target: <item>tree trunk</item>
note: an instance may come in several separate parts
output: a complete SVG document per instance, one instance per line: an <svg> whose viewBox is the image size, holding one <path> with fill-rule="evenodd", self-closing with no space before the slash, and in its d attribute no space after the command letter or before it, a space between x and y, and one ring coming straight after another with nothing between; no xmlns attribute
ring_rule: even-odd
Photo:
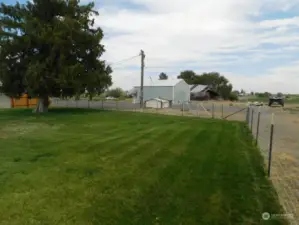
<svg viewBox="0 0 299 225"><path fill-rule="evenodd" d="M32 111L35 113L44 113L48 112L49 102L48 97L40 97L38 100L38 102L35 109Z"/></svg>

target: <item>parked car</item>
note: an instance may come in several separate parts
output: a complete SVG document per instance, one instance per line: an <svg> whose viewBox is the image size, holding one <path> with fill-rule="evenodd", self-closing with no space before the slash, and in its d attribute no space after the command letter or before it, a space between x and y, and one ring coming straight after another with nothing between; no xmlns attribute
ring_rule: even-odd
<svg viewBox="0 0 299 225"><path fill-rule="evenodd" d="M106 96L106 100L115 100L116 98L108 96L107 98Z"/></svg>
<svg viewBox="0 0 299 225"><path fill-rule="evenodd" d="M262 102L248 102L248 105L251 106L262 106L265 104Z"/></svg>

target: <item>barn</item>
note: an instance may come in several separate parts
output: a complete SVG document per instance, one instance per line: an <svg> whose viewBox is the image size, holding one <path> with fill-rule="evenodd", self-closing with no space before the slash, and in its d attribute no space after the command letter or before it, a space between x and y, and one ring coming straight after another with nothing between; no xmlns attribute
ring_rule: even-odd
<svg viewBox="0 0 299 225"><path fill-rule="evenodd" d="M169 105L176 104L181 104L179 103L190 101L190 89L188 84L182 79L176 79L160 80L156 79L156 80L148 78L144 80L143 94L143 98L144 102L148 101L149 100L157 98L169 101ZM136 103L140 103L140 86L135 86L133 90L134 94L133 102Z"/></svg>
<svg viewBox="0 0 299 225"><path fill-rule="evenodd" d="M206 85L189 85L191 94L190 98L192 99L190 100L205 100L218 99L220 96L217 92L213 90L210 86Z"/></svg>

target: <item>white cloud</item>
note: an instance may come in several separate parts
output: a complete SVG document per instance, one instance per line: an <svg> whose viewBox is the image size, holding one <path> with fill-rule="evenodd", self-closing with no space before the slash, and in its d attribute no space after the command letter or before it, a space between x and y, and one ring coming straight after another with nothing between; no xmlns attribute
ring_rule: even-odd
<svg viewBox="0 0 299 225"><path fill-rule="evenodd" d="M294 18L277 19L269 20L265 20L260 23L260 26L264 28L269 28L278 27L294 25L299 27L299 17L292 17Z"/></svg>
<svg viewBox="0 0 299 225"><path fill-rule="evenodd" d="M227 72L226 75L234 84L235 88L240 89L245 87L246 91L263 92L267 91L273 93L281 92L285 93L294 94L299 94L299 61L297 61L285 66L273 68L268 70L266 74L260 74L251 77L242 75L238 75Z"/></svg>
<svg viewBox="0 0 299 225"><path fill-rule="evenodd" d="M114 34L103 40L107 51L104 56L108 62L115 62L138 54L142 48L146 54L146 66L151 67L166 67L161 69L147 68L146 73L159 73L163 71L167 71L176 75L187 66L191 69L204 66L210 68L214 71L222 65L232 65L247 60L248 64L253 64L258 61L268 60L280 56L270 51L278 51L281 55L291 52L298 52L299 31L293 28L298 25L299 18L268 20L260 22L254 22L251 18L266 11L285 11L298 6L298 0L218 0L207 1L203 0L128 0L134 3L144 6L147 10L133 10L116 7L112 7L113 3L106 6L100 6L100 17L96 18L96 24L102 27L106 34ZM137 58L125 63L123 68L119 67L114 69L113 77L114 85L128 89L139 80L140 74L138 70L129 70L127 66L139 66L141 60ZM252 88L248 86L258 77L260 87L266 89L270 86L280 89L274 82L281 79L265 79L274 76L280 77L278 73L270 70L264 75L253 74L252 78L239 75L232 75L231 71L220 71L225 75L230 76L235 86L245 85L239 88ZM278 49L267 49L259 48L259 44L272 44L279 45ZM289 79L285 79L287 83L283 88L291 87L295 83ZM250 56L244 57L240 52L251 52L258 51ZM230 59L217 53L226 53L231 54ZM292 80L297 76L294 70ZM291 68L295 68L292 63ZM286 69L284 65L280 67Z"/></svg>

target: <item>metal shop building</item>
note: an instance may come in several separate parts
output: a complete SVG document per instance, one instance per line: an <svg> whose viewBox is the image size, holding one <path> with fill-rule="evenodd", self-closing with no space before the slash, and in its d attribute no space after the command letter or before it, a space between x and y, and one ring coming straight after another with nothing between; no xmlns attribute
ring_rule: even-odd
<svg viewBox="0 0 299 225"><path fill-rule="evenodd" d="M144 80L144 85L143 92L144 99L143 97L144 102L154 99L161 99L169 101L169 105L171 106L172 104L177 105L175 104L180 104L184 102L189 102L190 100L190 88L188 84L182 79L155 80L150 78ZM133 90L132 90L134 94L133 102L136 103L140 103L140 86L135 86Z"/></svg>

